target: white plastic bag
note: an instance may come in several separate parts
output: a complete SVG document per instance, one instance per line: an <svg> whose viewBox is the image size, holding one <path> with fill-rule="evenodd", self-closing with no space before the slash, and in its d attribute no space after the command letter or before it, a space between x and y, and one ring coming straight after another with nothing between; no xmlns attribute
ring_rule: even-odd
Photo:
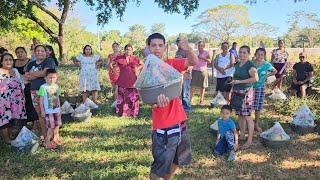
<svg viewBox="0 0 320 180"><path fill-rule="evenodd" d="M87 116L90 112L90 108L84 105L85 104L80 104L74 111L71 116L74 117L80 117Z"/></svg>
<svg viewBox="0 0 320 180"><path fill-rule="evenodd" d="M97 109L98 107L98 105L94 103L91 99L87 98L85 102L84 101L84 105L90 108L91 109Z"/></svg>
<svg viewBox="0 0 320 180"><path fill-rule="evenodd" d="M290 139L289 134L288 136L282 127L279 122L275 122L274 126L269 129L265 131L260 134L260 137L271 140L272 141L288 141Z"/></svg>
<svg viewBox="0 0 320 180"><path fill-rule="evenodd" d="M269 97L269 98L279 100L286 100L287 98L285 94L279 89L278 88L276 89L275 90Z"/></svg>
<svg viewBox="0 0 320 180"><path fill-rule="evenodd" d="M219 130L218 121L217 119L211 126L210 124L210 128L216 131L218 131Z"/></svg>
<svg viewBox="0 0 320 180"><path fill-rule="evenodd" d="M220 91L219 91L215 98L209 102L211 103L211 104L215 106L222 106L228 104L228 103L223 96Z"/></svg>
<svg viewBox="0 0 320 180"><path fill-rule="evenodd" d="M266 78L266 84L272 84L276 79L277 78L273 75L274 76L270 76Z"/></svg>
<svg viewBox="0 0 320 180"><path fill-rule="evenodd" d="M289 122L291 123L300 126L309 126L314 127L316 126L314 122L315 118L316 119L315 115L314 115L306 104L302 105L299 110L294 114L293 115L293 120Z"/></svg>
<svg viewBox="0 0 320 180"><path fill-rule="evenodd" d="M61 107L60 107L62 115L63 114L69 114L74 112L74 109L73 108L68 101L65 101Z"/></svg>
<svg viewBox="0 0 320 180"><path fill-rule="evenodd" d="M182 74L178 72L178 71L168 64L154 55L150 53L145 60L145 63L143 68L134 85L135 88L141 89L146 88L163 86L166 87L175 83L183 81L182 80Z"/></svg>
<svg viewBox="0 0 320 180"><path fill-rule="evenodd" d="M19 133L15 140L11 141L11 145L15 147L24 147L29 145L34 144L38 141L39 141L39 137L27 128L24 125L23 127Z"/></svg>

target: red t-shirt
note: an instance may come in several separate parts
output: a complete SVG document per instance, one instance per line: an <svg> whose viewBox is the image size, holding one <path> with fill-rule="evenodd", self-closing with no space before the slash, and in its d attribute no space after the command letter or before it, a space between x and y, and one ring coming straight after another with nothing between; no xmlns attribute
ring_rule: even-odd
<svg viewBox="0 0 320 180"><path fill-rule="evenodd" d="M137 78L136 73L136 68L141 64L140 60L136 57L134 56L130 56L130 62L128 63L127 64L125 55L120 55L122 56L117 56L115 60L114 60L117 64L118 65L120 70L120 74L116 82L118 86L125 88L133 88L133 86Z"/></svg>
<svg viewBox="0 0 320 180"><path fill-rule="evenodd" d="M167 128L174 125L179 123L187 119L187 117L179 97L175 98L176 99L171 100L168 106L160 108L152 108L152 129L154 130L158 129ZM165 61L165 62L173 67L180 72L184 71L188 68L185 67L185 59L169 59Z"/></svg>

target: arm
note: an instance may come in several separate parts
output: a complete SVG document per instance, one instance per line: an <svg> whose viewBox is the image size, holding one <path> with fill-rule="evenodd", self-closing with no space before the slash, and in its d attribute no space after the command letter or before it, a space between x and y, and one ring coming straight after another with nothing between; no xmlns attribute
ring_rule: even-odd
<svg viewBox="0 0 320 180"><path fill-rule="evenodd" d="M238 147L238 134L236 129L234 128L233 130L235 141L234 147L234 151L237 151Z"/></svg>
<svg viewBox="0 0 320 180"><path fill-rule="evenodd" d="M37 79L37 77L32 75L28 72L27 72L23 75L24 77L27 81L31 81Z"/></svg>
<svg viewBox="0 0 320 180"><path fill-rule="evenodd" d="M220 130L218 129L217 137L216 140L215 144L217 145L220 139L221 135L220 134Z"/></svg>
<svg viewBox="0 0 320 180"><path fill-rule="evenodd" d="M218 66L218 55L216 55L216 57L214 61L214 68L220 72L221 74L223 71L223 69Z"/></svg>
<svg viewBox="0 0 320 180"><path fill-rule="evenodd" d="M44 68L43 70L39 71L30 71L29 73L30 75L35 77L36 78L41 77L45 77L46 70L50 68Z"/></svg>
<svg viewBox="0 0 320 180"><path fill-rule="evenodd" d="M193 50L186 40L185 39L181 39L179 43L181 47L182 50L186 50L188 54L188 56L185 61L185 67L193 66L197 64L198 62L198 57L194 54Z"/></svg>
<svg viewBox="0 0 320 180"><path fill-rule="evenodd" d="M74 64L80 67L81 65L80 61L77 60L76 57L73 57L72 60Z"/></svg>
<svg viewBox="0 0 320 180"><path fill-rule="evenodd" d="M313 71L312 71L308 73L308 77L303 81L303 83L307 82L311 80L313 76Z"/></svg>
<svg viewBox="0 0 320 180"><path fill-rule="evenodd" d="M273 52L272 50L271 57L271 63L274 67L274 63L273 62L275 57Z"/></svg>
<svg viewBox="0 0 320 180"><path fill-rule="evenodd" d="M113 66L115 66L113 65L117 63L115 62L110 59L108 65L108 66L113 73L119 76L121 74L115 70Z"/></svg>
<svg viewBox="0 0 320 180"><path fill-rule="evenodd" d="M45 114L46 116L44 109L44 105L43 100L44 102L44 97L42 96L40 96L40 105L41 115L44 119L45 118Z"/></svg>
<svg viewBox="0 0 320 180"><path fill-rule="evenodd" d="M235 61L235 57L233 53L231 53L230 56L230 63L226 68L225 66L224 70L227 69L234 67Z"/></svg>
<svg viewBox="0 0 320 180"><path fill-rule="evenodd" d="M273 67L273 68L270 72L266 77L266 78L274 75L277 74L277 70Z"/></svg>
<svg viewBox="0 0 320 180"><path fill-rule="evenodd" d="M204 57L204 56L199 55L198 58L199 59L201 59L207 62L207 63L211 63L211 59L209 53L208 54L208 55Z"/></svg>
<svg viewBox="0 0 320 180"><path fill-rule="evenodd" d="M102 58L101 57L97 60L96 65L96 67L99 67L103 62Z"/></svg>
<svg viewBox="0 0 320 180"><path fill-rule="evenodd" d="M257 71L255 67L251 67L249 71L249 73L251 77L247 79L243 80L234 80L230 83L233 84L248 84L246 83L251 84L257 82L259 79Z"/></svg>
<svg viewBox="0 0 320 180"><path fill-rule="evenodd" d="M296 76L296 70L294 68L292 73L293 75L293 83L296 84L297 84L297 79L296 78L297 74Z"/></svg>

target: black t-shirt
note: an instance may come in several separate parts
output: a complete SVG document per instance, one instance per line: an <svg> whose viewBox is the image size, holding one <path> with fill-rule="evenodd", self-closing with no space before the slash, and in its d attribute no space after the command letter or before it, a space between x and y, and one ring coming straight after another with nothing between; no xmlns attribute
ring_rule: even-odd
<svg viewBox="0 0 320 180"><path fill-rule="evenodd" d="M36 71L40 71L46 68L51 69L55 69L55 65L54 61L50 58L47 58L44 60L39 64L36 63L36 61L33 61L28 64L26 68L26 72L29 72L31 70ZM38 78L31 81L30 89L33 90L39 90L40 86L46 82L44 78L45 77L38 77Z"/></svg>
<svg viewBox="0 0 320 180"><path fill-rule="evenodd" d="M296 80L299 81L304 81L308 77L310 72L314 71L313 66L308 62L303 63L299 62L300 63L296 63L293 67L293 68L296 72Z"/></svg>

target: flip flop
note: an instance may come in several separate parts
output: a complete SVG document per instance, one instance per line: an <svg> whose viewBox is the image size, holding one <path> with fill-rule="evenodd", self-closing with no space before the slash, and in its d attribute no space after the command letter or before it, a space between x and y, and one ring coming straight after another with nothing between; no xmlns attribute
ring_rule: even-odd
<svg viewBox="0 0 320 180"><path fill-rule="evenodd" d="M262 129L259 127L255 127L254 130L255 131L259 133L262 133Z"/></svg>

